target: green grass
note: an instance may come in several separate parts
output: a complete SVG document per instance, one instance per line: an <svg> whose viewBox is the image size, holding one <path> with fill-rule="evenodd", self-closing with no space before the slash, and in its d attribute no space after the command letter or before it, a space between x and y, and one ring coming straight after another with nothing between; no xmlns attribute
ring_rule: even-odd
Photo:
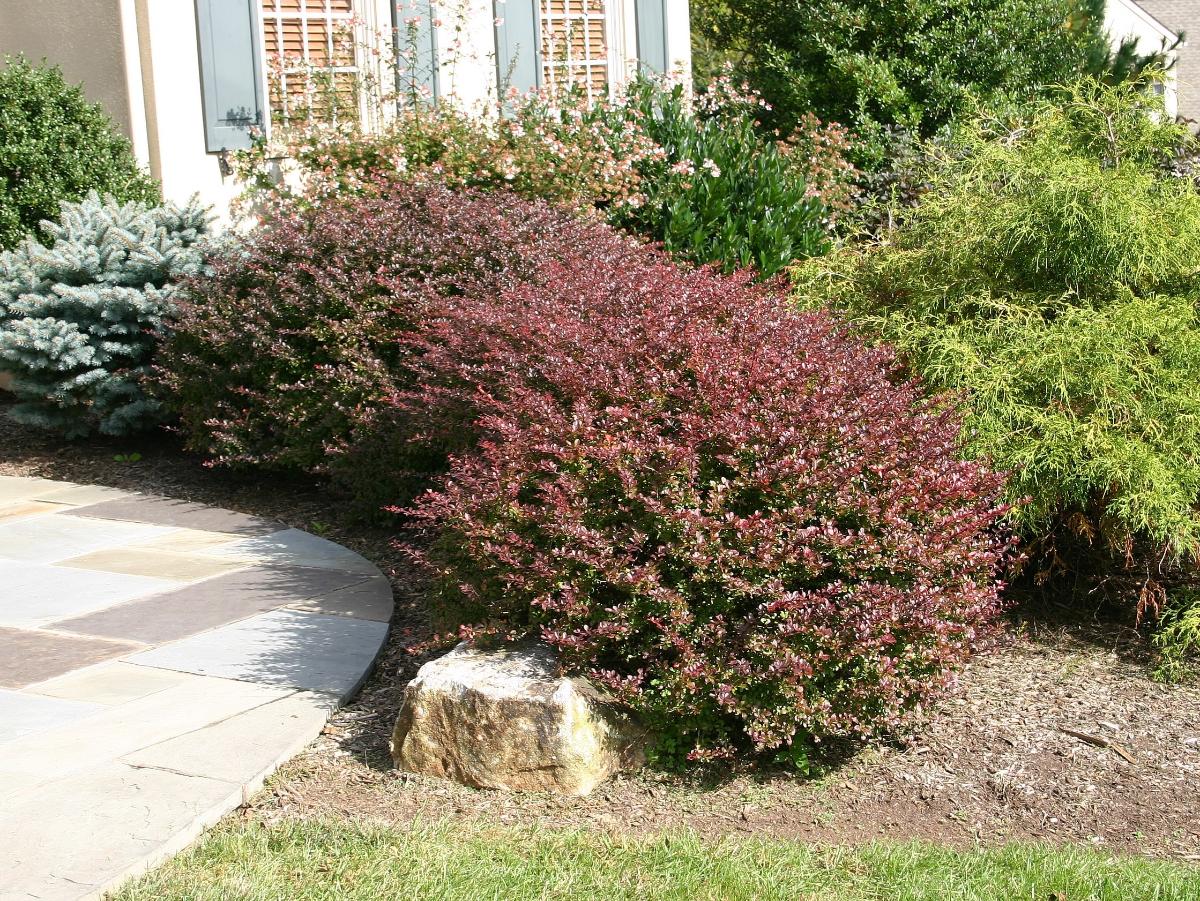
<svg viewBox="0 0 1200 901"><path fill-rule="evenodd" d="M195 899L258 901L293 899L454 899L460 901L541 899L726 901L1042 901L1195 901L1200 898L1200 869L1136 858L1116 857L1084 848L1053 849L1032 845L1012 845L997 850L958 851L926 844L879 843L858 849L829 849L779 841L707 842L687 833L642 840L610 838L587 832L441 825L399 830L328 821L292 821L270 829L253 823L219 828L191 850L117 894L116 901Z"/></svg>

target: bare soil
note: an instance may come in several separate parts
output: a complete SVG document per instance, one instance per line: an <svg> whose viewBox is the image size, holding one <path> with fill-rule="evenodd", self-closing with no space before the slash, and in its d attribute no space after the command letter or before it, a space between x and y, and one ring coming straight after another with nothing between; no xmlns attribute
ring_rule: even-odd
<svg viewBox="0 0 1200 901"><path fill-rule="evenodd" d="M928 712L919 728L889 744L831 749L818 776L750 769L690 779L650 772L618 779L584 799L482 792L393 770L387 744L404 686L424 659L415 647L430 631L418 579L408 566L396 530L360 523L343 513L344 502L320 480L218 472L180 450L170 435L123 441L62 442L11 424L0 401L0 475L30 475L163 494L279 519L345 544L372 560L389 575L396 590L397 610L389 646L375 675L355 702L335 715L322 738L288 765L243 813L269 822L281 817L333 815L395 823L454 818L639 833L684 827L709 835L759 835L834 843L919 838L963 845L1024 839L1089 843L1114 850L1200 862L1200 685L1163 685L1150 678L1143 639L1130 630L1099 622L1052 623L1028 616L1013 619L1011 641L967 667L956 693Z"/></svg>

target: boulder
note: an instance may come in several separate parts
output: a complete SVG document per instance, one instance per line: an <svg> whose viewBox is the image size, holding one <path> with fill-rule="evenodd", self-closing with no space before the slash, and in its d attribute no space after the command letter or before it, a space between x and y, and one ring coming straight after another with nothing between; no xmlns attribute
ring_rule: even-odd
<svg viewBox="0 0 1200 901"><path fill-rule="evenodd" d="M554 651L544 644L531 643L484 651L464 642L445 656L425 664L407 688L392 740L392 755L401 770L451 779L474 787L518 791L546 791L583 796L618 771L639 767L644 762L642 734L630 718L585 680L560 676Z"/></svg>

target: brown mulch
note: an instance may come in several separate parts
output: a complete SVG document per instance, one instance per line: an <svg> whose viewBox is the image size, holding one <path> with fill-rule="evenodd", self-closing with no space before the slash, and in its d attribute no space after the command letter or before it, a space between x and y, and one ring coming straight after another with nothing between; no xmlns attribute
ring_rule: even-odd
<svg viewBox="0 0 1200 901"><path fill-rule="evenodd" d="M355 703L336 714L320 740L286 766L246 812L267 822L283 816L333 815L400 823L449 818L640 832L687 827L704 834L760 835L826 842L921 838L963 845L1023 839L1089 843L1112 849L1200 862L1200 685L1163 685L1150 678L1138 636L1099 623L1052 625L1034 619L1014 624L1011 643L977 660L964 672L958 692L930 711L921 727L904 739L847 752L812 779L781 772L746 771L698 781L649 773L619 779L583 799L481 792L391 769L387 743L404 684L422 659L408 649L429 627L417 580L392 542L395 530L365 525L344 514L345 504L320 481L234 474L208 469L168 438L64 443L6 422L0 401L0 475L31 475L163 494L275 518L342 543L373 560L391 577L397 593L397 613L389 646L377 672Z"/></svg>

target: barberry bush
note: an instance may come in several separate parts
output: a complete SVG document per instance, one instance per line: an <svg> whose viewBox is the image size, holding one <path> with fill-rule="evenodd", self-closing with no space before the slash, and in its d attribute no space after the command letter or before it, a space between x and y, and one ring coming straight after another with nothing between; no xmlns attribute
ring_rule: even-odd
<svg viewBox="0 0 1200 901"><path fill-rule="evenodd" d="M436 318L408 339L420 378L395 401L425 437L471 425L478 440L454 455L447 475L409 511L432 538L426 557L440 596L479 641L540 637L558 649L568 672L589 677L639 714L655 733L660 757L702 759L761 752L803 762L813 743L834 736L867 736L891 729L948 686L967 655L993 634L1005 557L1003 476L961 457L957 412L896 375L892 352L862 345L826 312L795 312L776 288L753 284L748 276L678 268L657 252L608 238L544 264L538 278L508 288L491 303L450 295Z"/></svg>
<svg viewBox="0 0 1200 901"><path fill-rule="evenodd" d="M95 432L120 436L158 424L165 418L161 403L146 391L152 359L172 320L180 280L200 273L203 263L202 243L208 232L208 211L195 201L182 208L172 204L155 207L100 198L93 192L80 203L63 202L59 221L42 223L43 243L29 238L12 251L0 252L0 369L12 373L11 389L19 401L9 412L18 421L76 438Z"/></svg>
<svg viewBox="0 0 1200 901"><path fill-rule="evenodd" d="M210 274L191 281L172 336L161 355L159 376L164 398L177 414L187 445L218 463L338 474L368 508L404 498L410 471L417 482L444 458L444 452L414 449L398 435L408 426L394 417L387 400L410 383L409 353L400 339L436 315L441 298L453 294L476 300L533 277L541 260L612 235L609 229L542 202L524 201L509 193L454 192L439 184L379 179L363 192L279 207L242 243L212 257ZM463 435L448 435L450 445L462 444Z"/></svg>

